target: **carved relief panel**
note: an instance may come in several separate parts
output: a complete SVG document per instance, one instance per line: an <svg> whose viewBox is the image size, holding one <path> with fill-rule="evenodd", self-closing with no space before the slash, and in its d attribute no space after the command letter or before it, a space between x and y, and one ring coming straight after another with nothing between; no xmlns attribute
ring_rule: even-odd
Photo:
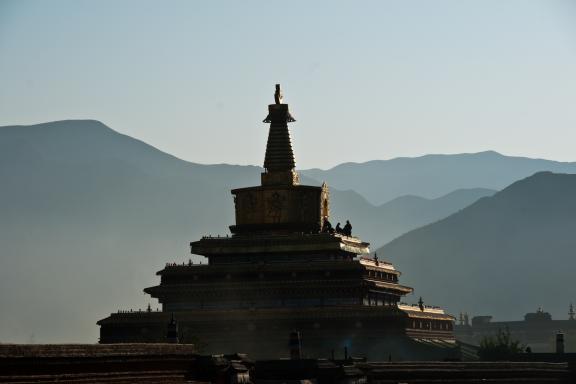
<svg viewBox="0 0 576 384"><path fill-rule="evenodd" d="M265 208L266 222L277 223L281 222L286 221L287 216L287 194L283 191L266 191L265 196Z"/></svg>
<svg viewBox="0 0 576 384"><path fill-rule="evenodd" d="M236 224L245 224L261 222L261 207L262 203L260 190L255 189L253 190L240 191L235 195L234 199L236 210Z"/></svg>
<svg viewBox="0 0 576 384"><path fill-rule="evenodd" d="M322 199L323 193L321 189L316 187L291 187L287 188L258 188L241 190L235 191L236 221L236 225L249 224L282 223L298 223L317 224L321 223L322 203Z"/></svg>

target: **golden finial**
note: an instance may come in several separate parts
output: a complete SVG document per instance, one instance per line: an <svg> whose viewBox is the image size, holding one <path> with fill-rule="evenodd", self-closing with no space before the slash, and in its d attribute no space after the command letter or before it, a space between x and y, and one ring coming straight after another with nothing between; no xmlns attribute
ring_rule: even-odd
<svg viewBox="0 0 576 384"><path fill-rule="evenodd" d="M275 104L282 104L283 102L283 95L282 91L280 87L280 84L276 84L276 88L274 96L275 100Z"/></svg>

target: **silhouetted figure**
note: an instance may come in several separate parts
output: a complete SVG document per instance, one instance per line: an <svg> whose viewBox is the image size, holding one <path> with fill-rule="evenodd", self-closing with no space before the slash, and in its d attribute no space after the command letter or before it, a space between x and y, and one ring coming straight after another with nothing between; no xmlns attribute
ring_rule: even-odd
<svg viewBox="0 0 576 384"><path fill-rule="evenodd" d="M178 324L174 317L174 313L172 313L170 322L168 323L166 337L168 343L172 343L177 344L179 343Z"/></svg>
<svg viewBox="0 0 576 384"><path fill-rule="evenodd" d="M532 353L532 350L530 346L527 346L525 352L528 353Z"/></svg>
<svg viewBox="0 0 576 384"><path fill-rule="evenodd" d="M335 232L338 234L342 234L343 229L341 228L340 223L341 222L338 222L335 228Z"/></svg>
<svg viewBox="0 0 576 384"><path fill-rule="evenodd" d="M345 225L343 229L343 234L347 236L351 236L352 234L352 227L349 221L350 220L347 220Z"/></svg>
<svg viewBox="0 0 576 384"><path fill-rule="evenodd" d="M323 222L322 231L324 233L333 233L334 231L333 227L332 226L327 217L325 217Z"/></svg>

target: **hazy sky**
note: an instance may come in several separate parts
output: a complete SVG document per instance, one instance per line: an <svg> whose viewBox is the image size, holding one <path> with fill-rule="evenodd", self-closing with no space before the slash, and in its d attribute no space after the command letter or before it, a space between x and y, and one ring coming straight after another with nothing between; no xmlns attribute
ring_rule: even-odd
<svg viewBox="0 0 576 384"><path fill-rule="evenodd" d="M509 154L575 161L576 133L576 2L547 0L411 1L280 1L62 1L0 0L0 125L27 124L63 119L87 118L101 120L113 129L140 139L184 159L204 163L262 164L268 127L262 122L276 82L283 84L285 98L298 121L291 126L298 168L329 167L344 161L360 161L434 153L474 152L490 149Z"/></svg>

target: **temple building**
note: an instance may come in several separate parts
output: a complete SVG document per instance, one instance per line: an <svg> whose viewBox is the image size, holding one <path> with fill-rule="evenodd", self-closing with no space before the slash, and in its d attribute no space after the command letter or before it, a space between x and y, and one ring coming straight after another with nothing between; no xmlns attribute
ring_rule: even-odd
<svg viewBox="0 0 576 384"><path fill-rule="evenodd" d="M206 256L208 264L168 264L159 272L160 284L143 290L162 304L162 311L128 312L115 313L100 321L100 343L149 342L166 342L169 329L171 339L184 343L193 343L204 353L247 353L253 358L274 358L288 356L288 336L293 331L300 332L302 339L302 354L307 357L328 357L331 352L345 347L353 354L366 356L372 359L427 359L453 357L457 350L453 333L454 318L438 308L426 306L421 299L418 305L400 304L403 296L414 290L399 283L400 272L391 264L370 255L369 245L345 229L336 231L330 226L330 197L327 185L317 186L301 185L296 170L288 123L295 122L277 84L274 104L268 105L268 114L264 121L270 125L260 186L231 190L235 206L235 224L230 226L231 236L221 237L206 236L190 244L192 254Z"/></svg>

